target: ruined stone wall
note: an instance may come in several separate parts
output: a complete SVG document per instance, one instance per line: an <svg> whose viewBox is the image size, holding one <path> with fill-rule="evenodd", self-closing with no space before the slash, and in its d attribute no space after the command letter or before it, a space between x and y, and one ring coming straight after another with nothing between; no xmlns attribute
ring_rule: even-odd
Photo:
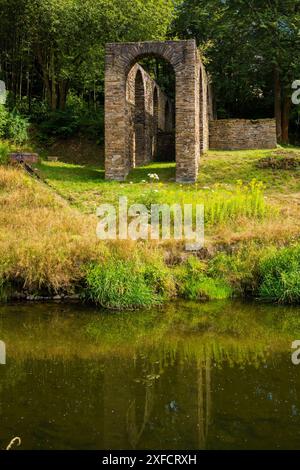
<svg viewBox="0 0 300 470"><path fill-rule="evenodd" d="M210 148L214 149L227 150L259 149L261 148L270 149L275 148L277 144L276 133L276 124L275 119L245 120L244 119L230 119L226 120L216 120L210 121Z"/></svg>
<svg viewBox="0 0 300 470"><path fill-rule="evenodd" d="M165 59L173 68L176 80L176 180L180 182L192 182L196 180L198 172L199 156L201 148L200 141L200 93L199 74L201 61L194 39L184 41L166 41L135 43L115 43L106 45L105 74L105 173L107 179L124 180L133 164L132 157L134 150L133 139L131 132L133 120L129 96L126 96L126 83L128 74L134 65L141 57L154 56ZM149 139L146 139L144 158L147 162L149 155ZM158 121L158 128L162 125L160 121L164 119L159 112ZM147 104L147 90L144 97ZM147 123L147 112L145 119Z"/></svg>
<svg viewBox="0 0 300 470"><path fill-rule="evenodd" d="M200 85L200 153L207 151L209 147L209 117L208 94L208 77L201 61L200 66L200 73L199 77Z"/></svg>
<svg viewBox="0 0 300 470"><path fill-rule="evenodd" d="M139 64L135 64L129 72L126 84L126 112L128 133L127 148L127 157L130 162L130 167L133 167L145 164L155 159L157 151L157 136L159 131L165 131L169 128L174 111L174 107L172 102L162 91L158 85ZM168 108L168 114L165 113Z"/></svg>

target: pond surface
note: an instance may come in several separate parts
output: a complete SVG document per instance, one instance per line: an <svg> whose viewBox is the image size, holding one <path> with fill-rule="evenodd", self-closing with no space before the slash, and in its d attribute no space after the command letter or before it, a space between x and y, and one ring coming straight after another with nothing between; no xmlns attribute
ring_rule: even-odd
<svg viewBox="0 0 300 470"><path fill-rule="evenodd" d="M141 312L109 313L84 306L52 304L8 305L0 307L0 339L6 343L7 363L0 366L0 448L4 448L15 435L22 437L21 449L300 449L300 367L291 363L291 341L300 338L300 309L233 302L220 302L206 304L176 303L159 310Z"/></svg>

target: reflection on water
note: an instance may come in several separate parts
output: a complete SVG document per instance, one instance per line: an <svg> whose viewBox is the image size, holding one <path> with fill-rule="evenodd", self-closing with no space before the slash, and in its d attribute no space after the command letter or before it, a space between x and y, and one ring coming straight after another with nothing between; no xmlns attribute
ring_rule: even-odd
<svg viewBox="0 0 300 470"><path fill-rule="evenodd" d="M74 305L13 305L0 307L0 339L6 343L8 364L0 366L0 445L1 449L15 435L21 436L23 449L237 449L300 448L300 368L291 364L291 341L300 338L300 322L299 309L230 302L205 304L177 303L157 311L114 313L100 312L90 308Z"/></svg>

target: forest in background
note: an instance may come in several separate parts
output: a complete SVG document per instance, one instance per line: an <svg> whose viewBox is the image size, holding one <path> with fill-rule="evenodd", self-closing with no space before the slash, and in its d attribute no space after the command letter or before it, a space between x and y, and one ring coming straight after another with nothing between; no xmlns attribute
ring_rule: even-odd
<svg viewBox="0 0 300 470"><path fill-rule="evenodd" d="M213 82L215 115L219 118L249 118L253 119L276 116L278 141L284 143L300 143L300 108L291 104L292 82L300 77L300 0L250 0L246 2L242 0L13 0L0 0L0 80L4 81L9 92L6 107L0 110L0 138L16 133L20 142L25 136L29 123L34 124L37 136L41 141L52 142L58 137L68 137L80 131L99 142L103 136L104 70L104 52L106 42L195 38ZM166 88L172 84L171 72L159 60L150 67L153 77Z"/></svg>

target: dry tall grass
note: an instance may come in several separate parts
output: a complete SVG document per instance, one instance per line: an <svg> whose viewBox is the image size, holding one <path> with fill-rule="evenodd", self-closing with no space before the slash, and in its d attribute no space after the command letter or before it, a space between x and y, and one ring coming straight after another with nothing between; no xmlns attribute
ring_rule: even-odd
<svg viewBox="0 0 300 470"><path fill-rule="evenodd" d="M101 262L105 249L104 245L98 242L95 233L96 222L94 218L82 215L49 190L46 186L34 181L19 169L0 167L0 279L20 284L23 289L31 291L42 289L46 289L51 292L67 291L69 294L75 284L81 280L83 265L89 261L96 260Z"/></svg>

